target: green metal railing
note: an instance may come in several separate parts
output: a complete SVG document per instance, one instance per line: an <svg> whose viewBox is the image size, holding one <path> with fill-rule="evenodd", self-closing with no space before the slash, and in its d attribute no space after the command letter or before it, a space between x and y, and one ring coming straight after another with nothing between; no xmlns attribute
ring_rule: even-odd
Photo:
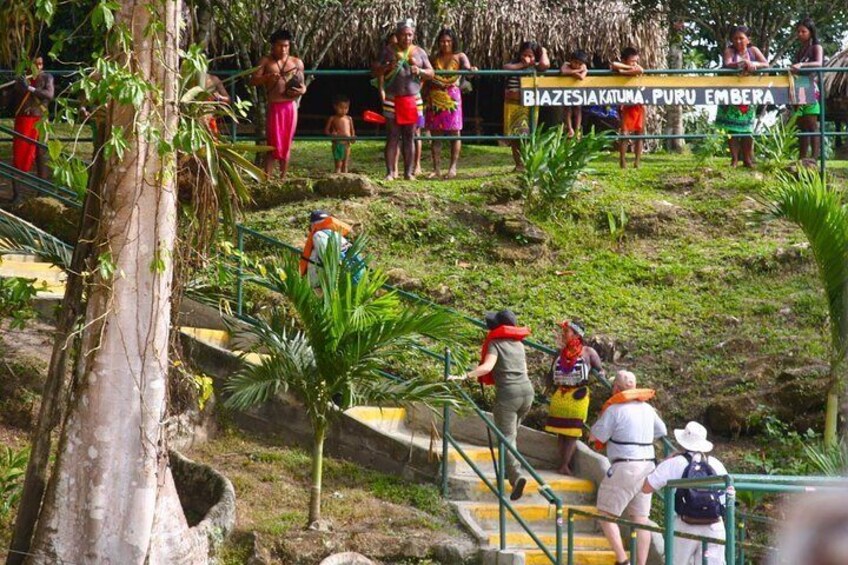
<svg viewBox="0 0 848 565"><path fill-rule="evenodd" d="M593 512L570 508L567 515L567 536L568 540L567 565L574 565L573 546L575 516L580 515L614 523L631 528L635 533L631 535L630 552L634 562L637 549L635 531L639 529L663 534L665 548L664 565L674 565L674 537L701 541L703 563L707 564L706 551L708 544L725 545L725 560L727 565L745 564L745 548L775 550L775 548L745 541L745 520L764 520L764 518L736 511L736 491L775 493L806 493L823 492L844 493L848 485L848 479L827 477L731 474L697 479L680 479L669 481L664 489L664 495L673 499L676 488L694 488L723 491L726 497L724 519L725 539L716 538L675 531L673 512L670 519L667 514L662 528ZM778 521L766 519L772 526Z"/></svg>
<svg viewBox="0 0 848 565"><path fill-rule="evenodd" d="M800 137L818 137L820 141L819 168L823 175L826 169L827 157L825 149L826 138L848 136L848 132L832 132L826 130L826 93L820 99L819 132L799 132ZM476 71L435 71L436 74L477 76L484 77L525 76L560 76L559 71L554 69L543 72L532 70L481 69ZM687 76L724 75L740 75L739 70L715 68L717 69L645 69L644 75ZM709 134L682 134L608 135L611 140L626 139L630 140L641 139L669 140L674 139L694 140L709 137ZM318 78L323 77L332 77L371 76L371 71L362 69L313 69L305 71L307 76ZM800 70L801 75L815 75L819 84L823 85L824 75L828 73L841 73L848 72L848 67L811 67ZM468 141L521 140L526 136L506 135L461 135L450 138ZM233 142L239 139L257 140L256 136L239 136L236 122L231 122L229 136ZM755 75L786 74L789 70L785 68L765 68L757 71ZM73 69L45 70L56 76L73 76L81 71ZM213 70L212 73L228 77L241 74L243 70ZM616 76L614 72L607 70L589 70L589 76ZM307 135L295 137L298 140L331 140L328 136ZM228 80L227 86L232 100L236 98L236 80ZM357 136L358 140L374 139L379 140L385 139L384 135ZM733 134L738 137L761 137L768 134ZM15 76L10 69L0 69L0 76L6 75ZM530 120L531 134L535 126L535 119ZM78 141L91 141L80 137L72 139ZM432 139L426 136L419 136L418 139Z"/></svg>
<svg viewBox="0 0 848 565"><path fill-rule="evenodd" d="M498 428L461 387L455 388L497 440L499 462L494 484L466 453L450 432L451 412L446 408L443 413L441 486L443 494L447 497L449 487L448 460L451 445L496 497L499 505L499 547L506 548L506 515L511 514L551 562L560 565L564 562L562 552L563 503L515 447L509 444ZM506 495L504 481L505 459L508 450L539 485L539 493L556 508L556 547L552 550L545 545L511 504ZM733 486L737 489L764 492L809 492L811 488L829 488L830 483L810 486L808 477L763 477L752 475L729 475L722 487ZM77 194L67 188L16 169L5 163L0 163L0 175L47 196L53 197L69 206L81 207ZM593 517L662 533L666 538L666 565L673 563L673 537L691 537L673 532L674 516L673 494L675 488L696 485L673 480L663 492L665 527L659 528L629 523L625 520L597 516ZM738 544L736 537L736 517L735 497L732 490L728 495L727 513L725 522L728 565L736 563L736 549L751 546L744 542L744 521L758 518L740 515L740 528ZM254 238L273 246L299 255L302 249L237 223L236 228L237 247L240 255L244 253L247 238ZM395 292L405 299L449 312L478 328L486 328L483 321L388 284L384 288ZM244 286L246 279L241 263L236 268L236 312L241 319L250 319L244 313ZM442 363L445 378L451 373L452 359L449 349L443 355L422 347L415 348ZM568 514L568 564L573 563L573 516L590 513L571 508ZM663 70L647 71L646 74L735 74L731 71L720 70ZM828 137L848 134L825 131L825 101L821 100L820 132L801 134L808 136L819 136L822 141ZM368 75L368 71L319 70L308 73L318 76ZM625 136L629 138L671 139L675 138L694 139L706 137L698 134L659 135ZM532 349L551 355L558 354L556 350L533 340L525 340L525 344ZM510 71L490 70L463 74L494 75L533 74ZM809 70L821 78L825 72L846 72L848 68L821 68ZM460 136L461 139L508 139L503 136ZM665 455L675 450L667 438L662 438ZM0 125L0 132L15 137L24 137L8 128ZM823 172L826 165L826 153L822 144L820 167ZM635 535L631 540L631 551L636 552ZM700 537L704 544L718 541ZM383 371L384 377L399 378ZM608 72L591 72L598 75L612 74ZM606 380L597 380L610 388ZM234 94L234 82L229 86ZM712 486L722 488L716 481ZM41 142L35 142L42 147L47 147ZM777 71L770 69L761 72Z"/></svg>

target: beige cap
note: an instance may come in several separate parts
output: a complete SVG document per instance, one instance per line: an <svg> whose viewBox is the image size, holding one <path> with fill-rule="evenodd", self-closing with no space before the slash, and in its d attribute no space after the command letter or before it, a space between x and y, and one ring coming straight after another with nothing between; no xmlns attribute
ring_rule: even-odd
<svg viewBox="0 0 848 565"><path fill-rule="evenodd" d="M623 370L619 370L613 384L621 390L628 390L636 388L636 378L635 374L629 371Z"/></svg>

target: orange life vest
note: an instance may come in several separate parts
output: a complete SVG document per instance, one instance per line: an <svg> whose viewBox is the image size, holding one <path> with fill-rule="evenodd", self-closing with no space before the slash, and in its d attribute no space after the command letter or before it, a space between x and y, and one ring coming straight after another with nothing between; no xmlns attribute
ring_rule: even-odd
<svg viewBox="0 0 848 565"><path fill-rule="evenodd" d="M309 262L314 245L314 236L318 231L329 230L340 233L343 237L348 235L352 230L351 226L331 216L312 224L310 231L304 245L299 265L301 275L306 275Z"/></svg>
<svg viewBox="0 0 848 565"><path fill-rule="evenodd" d="M494 340L504 339L518 341L522 341L531 334L529 328L501 325L493 330L489 331L483 343L480 362L482 363L487 355L490 342ZM487 385L494 385L495 383L492 371L478 377L478 382Z"/></svg>
<svg viewBox="0 0 848 565"><path fill-rule="evenodd" d="M656 397L656 391L652 389L642 388L636 388L618 392L610 397L603 405L599 415L603 414L607 408L615 404L621 404L634 401L639 401L646 402ZM595 449L599 451L603 449L606 444L595 439L594 445Z"/></svg>

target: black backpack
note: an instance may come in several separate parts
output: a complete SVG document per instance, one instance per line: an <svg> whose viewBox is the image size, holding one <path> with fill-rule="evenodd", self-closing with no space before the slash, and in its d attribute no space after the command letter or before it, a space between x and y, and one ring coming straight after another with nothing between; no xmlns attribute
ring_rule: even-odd
<svg viewBox="0 0 848 565"><path fill-rule="evenodd" d="M675 512L680 516L686 518L689 522L713 523L723 517L724 507L720 497L724 494L724 490L711 490L695 488L677 488L675 495ZM683 453L688 463L682 476L683 479L690 479L710 477L717 475L714 469L709 465L707 455L701 454L700 460L695 461L691 453Z"/></svg>

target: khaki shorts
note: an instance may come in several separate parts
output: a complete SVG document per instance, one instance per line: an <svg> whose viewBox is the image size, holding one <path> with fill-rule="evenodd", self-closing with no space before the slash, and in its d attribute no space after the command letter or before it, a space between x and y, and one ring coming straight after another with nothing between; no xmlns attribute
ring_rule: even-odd
<svg viewBox="0 0 848 565"><path fill-rule="evenodd" d="M645 479L655 467L655 463L651 461L638 461L634 462L620 462L612 464L598 489L597 498L597 509L617 517L626 514L631 517L646 517L650 515L651 499L652 494L644 494L641 490Z"/></svg>

